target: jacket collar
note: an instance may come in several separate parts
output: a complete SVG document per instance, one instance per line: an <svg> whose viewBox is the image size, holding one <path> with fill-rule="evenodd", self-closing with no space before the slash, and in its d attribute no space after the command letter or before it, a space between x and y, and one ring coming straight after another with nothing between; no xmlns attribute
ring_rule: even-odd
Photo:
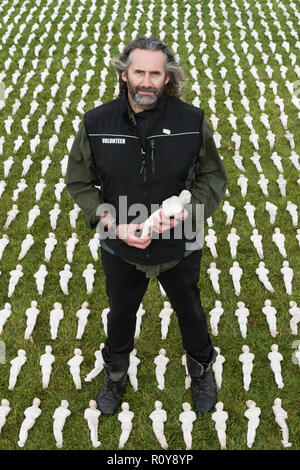
<svg viewBox="0 0 300 470"><path fill-rule="evenodd" d="M131 109L132 114L136 119L143 120L149 120L152 122L157 121L164 112L167 97L165 96L160 97L155 107L148 110L145 110L139 113L135 113L131 108L129 103L127 94L127 90L120 96L121 102L121 115L124 120L132 126L132 121L129 116L129 109Z"/></svg>

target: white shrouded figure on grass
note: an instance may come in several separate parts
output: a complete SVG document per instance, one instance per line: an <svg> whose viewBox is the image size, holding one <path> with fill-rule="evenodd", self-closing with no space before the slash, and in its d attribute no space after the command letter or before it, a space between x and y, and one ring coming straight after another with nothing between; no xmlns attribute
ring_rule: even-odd
<svg viewBox="0 0 300 470"><path fill-rule="evenodd" d="M146 312L144 308L142 303L140 303L138 310L136 314L136 323L134 339L139 338L141 328L142 318L143 316Z"/></svg>
<svg viewBox="0 0 300 470"><path fill-rule="evenodd" d="M83 302L80 309L76 312L76 316L78 319L78 326L77 330L76 339L81 339L83 335L87 322L88 317L90 313L89 305L87 301Z"/></svg>
<svg viewBox="0 0 300 470"><path fill-rule="evenodd" d="M33 225L36 219L40 214L41 212L39 207L36 203L36 205L34 205L32 209L29 210L28 215L27 229L30 229Z"/></svg>
<svg viewBox="0 0 300 470"><path fill-rule="evenodd" d="M76 245L79 241L78 236L76 233L72 233L71 237L65 242L67 259L68 263L71 263L73 260L73 255L75 248Z"/></svg>
<svg viewBox="0 0 300 470"><path fill-rule="evenodd" d="M285 248L285 238L284 234L281 233L280 228L276 227L273 235L272 236L272 240L276 245L281 255L285 258L287 257L287 254Z"/></svg>
<svg viewBox="0 0 300 470"><path fill-rule="evenodd" d="M269 196L268 189L268 185L269 181L265 176L263 173L259 175L259 179L258 182L257 182L261 189L263 194L267 197Z"/></svg>
<svg viewBox="0 0 300 470"><path fill-rule="evenodd" d="M267 201L265 205L265 207L269 214L270 218L270 224L274 224L275 222L276 217L278 209L278 207L272 203L271 203Z"/></svg>
<svg viewBox="0 0 300 470"><path fill-rule="evenodd" d="M132 429L132 419L134 418L134 414L133 412L129 410L129 404L126 402L122 402L121 407L122 411L118 414L118 419L121 423L121 432L122 430L119 440L119 444L118 448L123 449L125 444L127 441L129 437L130 433Z"/></svg>
<svg viewBox="0 0 300 470"><path fill-rule="evenodd" d="M166 301L164 303L164 307L159 314L159 316L161 319L161 333L162 339L166 339L170 322L171 316L173 312L170 302Z"/></svg>
<svg viewBox="0 0 300 470"><path fill-rule="evenodd" d="M215 262L211 262L213 263L210 263L210 268L207 269L207 273L208 273L213 287L216 293L219 294L220 294L219 277L221 270L217 269L216 263Z"/></svg>
<svg viewBox="0 0 300 470"><path fill-rule="evenodd" d="M86 278L85 279L87 292L89 294L91 294L93 290L94 278L96 271L94 268L93 264L89 263L87 266L87 267L83 272L82 277Z"/></svg>
<svg viewBox="0 0 300 470"><path fill-rule="evenodd" d="M27 309L26 308L25 314L27 318L26 328L24 336L24 339L28 340L33 331L34 328L36 323L37 317L39 315L40 311L37 307L37 303L34 299L31 303L31 307Z"/></svg>
<svg viewBox="0 0 300 470"><path fill-rule="evenodd" d="M7 230L10 225L14 219L15 219L19 212L18 208L19 207L15 204L14 203L11 210L7 212L7 218L4 226L4 230Z"/></svg>
<svg viewBox="0 0 300 470"><path fill-rule="evenodd" d="M17 183L17 189L13 191L13 194L12 199L14 202L17 201L18 198L20 193L25 191L25 189L29 186L26 184L26 180L24 178L20 178L22 179Z"/></svg>
<svg viewBox="0 0 300 470"><path fill-rule="evenodd" d="M11 297L13 294L15 290L15 288L19 281L22 276L23 278L24 273L23 272L23 266L18 264L15 270L10 271L10 277L8 291L8 297Z"/></svg>
<svg viewBox="0 0 300 470"><path fill-rule="evenodd" d="M166 293L162 286L160 282L159 281L159 286L160 292L163 297L166 297Z"/></svg>
<svg viewBox="0 0 300 470"><path fill-rule="evenodd" d="M180 214L183 210L186 204L190 203L191 197L191 193L187 190L183 190L179 196L173 196L163 201L161 208L152 213L150 217L143 223L143 227L142 231L141 238L146 238L151 231L153 226L155 226L155 220L160 221L162 216L169 218L176 215Z"/></svg>
<svg viewBox="0 0 300 470"><path fill-rule="evenodd" d="M248 200L244 206L245 211L249 222L252 227L255 228L255 221L254 214L256 209L254 205L252 205Z"/></svg>
<svg viewBox="0 0 300 470"><path fill-rule="evenodd" d="M53 432L56 443L56 447L58 448L62 448L63 446L63 433L62 433L65 422L67 417L70 416L71 412L68 408L70 403L66 400L62 400L61 405L57 408L56 408L52 417L54 421L53 424Z"/></svg>
<svg viewBox="0 0 300 470"><path fill-rule="evenodd" d="M295 301L290 301L289 303L290 309L289 307L289 312L292 317L290 321L290 325L291 331L293 335L297 335L298 333L298 324L300 321L300 309ZM1 316L1 311L0 314Z"/></svg>
<svg viewBox="0 0 300 470"><path fill-rule="evenodd" d="M45 353L41 355L39 365L41 366L42 380L42 385L43 389L44 389L48 388L50 380L50 378L52 370L52 365L55 360L55 356L52 353L52 347L46 344L45 349Z"/></svg>
<svg viewBox="0 0 300 470"><path fill-rule="evenodd" d="M159 351L159 355L154 359L154 363L156 366L155 372L157 381L158 383L158 388L163 391L165 383L164 375L166 371L166 367L169 361L169 359L166 355L166 350L162 347Z"/></svg>
<svg viewBox="0 0 300 470"><path fill-rule="evenodd" d="M223 402L218 401L215 406L216 410L212 415L212 419L215 423L215 428L217 432L218 439L222 450L227 448L226 447L226 422L228 418L228 414L227 412L223 410L224 406Z"/></svg>
<svg viewBox="0 0 300 470"><path fill-rule="evenodd" d="M56 230L57 224L58 217L61 212L60 208L58 203L55 203L53 209L49 211L50 218L50 222L51 228L54 232L55 228Z"/></svg>
<svg viewBox="0 0 300 470"><path fill-rule="evenodd" d="M74 351L74 355L67 363L68 367L69 365L71 376L72 374L73 381L77 390L81 390L80 366L83 361L84 357L82 356L82 352L79 348L75 348Z"/></svg>
<svg viewBox="0 0 300 470"><path fill-rule="evenodd" d="M4 308L5 309L0 310L0 334L2 334L3 330L3 328L8 319L11 315L11 304L9 303L5 303Z"/></svg>
<svg viewBox="0 0 300 470"><path fill-rule="evenodd" d="M252 157L250 157L251 162L252 161L256 168L259 173L262 173L262 168L260 164L260 158L261 158L259 154L256 152L254 152Z"/></svg>
<svg viewBox="0 0 300 470"><path fill-rule="evenodd" d="M247 345L243 345L242 348L242 354L239 355L239 360L242 364L243 382L243 384L245 391L249 391L249 389L251 381L251 376L253 368L253 361L255 357L253 353L250 353L250 349Z"/></svg>
<svg viewBox="0 0 300 470"><path fill-rule="evenodd" d="M226 216L227 216L225 224L227 225L231 225L234 216L235 208L236 207L231 206L229 202L230 201L224 201L223 208L222 206L222 211L225 212Z"/></svg>
<svg viewBox="0 0 300 470"><path fill-rule="evenodd" d="M150 413L149 417L152 421L152 427L155 435L159 443L164 450L168 449L168 445L164 433L164 424L167 420L167 415L166 411L162 408L162 404L161 402L157 400L154 405L155 406L155 410Z"/></svg>
<svg viewBox="0 0 300 470"><path fill-rule="evenodd" d="M86 408L84 412L84 419L87 421L88 427L90 431L90 436L92 444L94 448L98 448L101 444L101 443L98 439L98 431L99 417L101 414L100 410L97 409L97 402L94 400L90 400L89 403L89 408Z"/></svg>
<svg viewBox="0 0 300 470"><path fill-rule="evenodd" d="M283 174L279 174L279 175L276 181L277 181L278 186L282 197L286 197L286 191L287 181L284 177Z"/></svg>
<svg viewBox="0 0 300 470"><path fill-rule="evenodd" d="M33 405L29 407L24 411L25 419L22 423L19 433L19 437L18 446L23 448L28 437L28 431L34 426L36 419L40 416L41 412L41 410L39 407L40 403L40 399L38 398L34 398L32 404Z"/></svg>
<svg viewBox="0 0 300 470"><path fill-rule="evenodd" d="M262 235L259 235L258 231L257 229L253 229L250 239L254 246L261 260L264 259L263 249L262 242Z"/></svg>
<svg viewBox="0 0 300 470"><path fill-rule="evenodd" d="M188 371L187 365L186 354L183 354L182 357L181 363L185 368L185 390L189 389L191 385L191 378Z"/></svg>
<svg viewBox="0 0 300 470"><path fill-rule="evenodd" d="M243 272L242 268L240 267L238 262L234 260L233 265L229 270L229 272L232 277L232 279L235 291L235 295L239 296L240 295L241 287L240 282Z"/></svg>
<svg viewBox="0 0 300 470"><path fill-rule="evenodd" d="M80 210L81 210L77 204L75 202L74 207L69 213L69 219L71 227L71 228L75 229L76 227L76 221L77 221ZM97 236L99 243L99 235L98 237ZM98 243L98 247L99 249L99 245ZM91 248L89 244L90 250ZM99 259L95 260L96 261ZM98 235L100 234L96 234ZM95 237L94 238L95 240Z"/></svg>
<svg viewBox="0 0 300 470"><path fill-rule="evenodd" d="M240 238L236 233L236 228L231 228L231 230L227 237L227 240L229 244L230 248L231 257L234 259L236 258L237 252L237 248Z"/></svg>
<svg viewBox="0 0 300 470"><path fill-rule="evenodd" d="M100 241L99 243L100 237L100 235L97 231L89 242L88 245L92 256L94 261L98 261L99 257L99 247Z"/></svg>
<svg viewBox="0 0 300 470"><path fill-rule="evenodd" d="M104 347L104 343L101 343L100 346L99 350L95 351L94 355L96 359L94 363L94 367L90 373L84 378L85 382L89 382L98 375L99 375L104 368L104 360L102 354L102 350Z"/></svg>
<svg viewBox="0 0 300 470"><path fill-rule="evenodd" d="M45 180L44 178L40 178L39 182L35 185L35 200L38 201L41 199L42 194L44 190L47 185L46 186Z"/></svg>
<svg viewBox="0 0 300 470"><path fill-rule="evenodd" d="M298 216L297 205L291 202L292 201L287 201L286 211L291 215L292 219L292 223L295 228L298 224Z"/></svg>
<svg viewBox="0 0 300 470"><path fill-rule="evenodd" d="M241 194L243 198L247 195L248 178L247 178L242 174L241 174L238 179L237 182L238 186L240 186L241 190Z"/></svg>
<svg viewBox="0 0 300 470"><path fill-rule="evenodd" d="M18 256L18 261L21 261L25 256L31 247L34 243L34 240L32 235L31 234L27 234L25 238L22 242L21 244L21 248L20 252Z"/></svg>
<svg viewBox="0 0 300 470"><path fill-rule="evenodd" d="M277 384L278 388L282 389L284 386L284 384L282 380L281 370L281 366L280 362L283 360L283 356L279 353L277 344L273 344L271 347L271 352L268 353L268 358L270 362L270 367L274 374L276 384Z"/></svg>
<svg viewBox="0 0 300 470"><path fill-rule="evenodd" d="M0 411L0 434L3 427L5 425L6 419L10 411L10 403L7 399L3 399L1 400Z"/></svg>
<svg viewBox="0 0 300 470"><path fill-rule="evenodd" d="M60 202L61 200L61 195L66 185L64 178L59 178L59 182L55 184L55 189L54 193L57 201Z"/></svg>
<svg viewBox="0 0 300 470"><path fill-rule="evenodd" d="M223 363L226 361L224 356L222 354L221 356L220 348L216 347L214 347L215 350L218 354L215 361L212 366L212 370L213 370L217 388L219 390L221 389L222 381Z"/></svg>
<svg viewBox="0 0 300 470"><path fill-rule="evenodd" d="M224 311L221 301L217 301L219 300L215 301L215 307L209 312L210 318L210 324L212 332L212 335L217 336L218 334L218 324L221 316L223 315Z"/></svg>
<svg viewBox="0 0 300 470"><path fill-rule="evenodd" d="M12 391L16 385L17 379L22 367L25 363L27 361L26 352L25 350L21 349L19 349L15 358L10 361L11 366L10 370L9 383L8 390Z"/></svg>
<svg viewBox="0 0 300 470"><path fill-rule="evenodd" d="M129 360L130 362L129 367L127 372L129 381L135 392L138 390L137 371L137 367L140 363L140 359L136 356L137 352L138 351L134 348L131 352L129 356Z"/></svg>
<svg viewBox="0 0 300 470"><path fill-rule="evenodd" d="M60 321L64 318L64 314L61 303L55 301L54 305L54 309L51 310L50 315L50 327L51 339L54 340L57 338L57 334Z"/></svg>
<svg viewBox="0 0 300 470"><path fill-rule="evenodd" d="M289 438L289 431L288 427L286 423L286 419L288 418L288 414L287 413L282 407L282 402L280 398L276 398L274 401L274 406L272 407L274 415L275 415L275 421L280 427L282 434L282 441L281 441L284 447L291 447L292 443L288 442Z"/></svg>
<svg viewBox="0 0 300 470"><path fill-rule="evenodd" d="M3 253L5 249L9 243L9 238L7 234L3 234L1 239L0 240L0 261L1 261L3 254Z"/></svg>
<svg viewBox="0 0 300 470"><path fill-rule="evenodd" d="M183 434L184 441L186 446L186 450L191 450L192 448L192 437L193 423L197 418L196 413L191 409L191 405L186 402L182 404L182 407L184 411L180 413L179 417L179 421L182 423L181 426Z"/></svg>
<svg viewBox="0 0 300 470"><path fill-rule="evenodd" d="M107 317L110 311L110 308L108 307L106 308L104 308L101 314L102 322L105 335L107 336L107 324L108 320Z"/></svg>
<svg viewBox="0 0 300 470"><path fill-rule="evenodd" d="M208 235L205 236L205 241L207 246L210 250L211 253L214 259L218 257L216 249L217 238L213 229L208 229Z"/></svg>
<svg viewBox="0 0 300 470"><path fill-rule="evenodd" d="M293 274L293 269L289 266L289 262L285 260L283 263L281 270L280 270L283 276L285 287L286 292L288 295L292 295L292 283L294 272Z"/></svg>
<svg viewBox="0 0 300 470"><path fill-rule="evenodd" d="M70 269L70 265L69 264L65 264L63 270L59 272L60 280L60 286L62 290L65 295L69 295L69 291L68 286L69 281L72 277L73 275Z"/></svg>
<svg viewBox="0 0 300 470"><path fill-rule="evenodd" d="M275 292L268 278L269 270L266 269L265 264L262 260L260 263L259 261L259 266L256 270L256 274L257 274L260 281L268 291L273 292L271 293Z"/></svg>
<svg viewBox="0 0 300 470"><path fill-rule="evenodd" d="M46 267L44 264L42 264L39 269L34 275L33 277L35 278L36 282L37 290L39 295L42 295L44 290L44 288L45 280L48 274Z"/></svg>
<svg viewBox="0 0 300 470"><path fill-rule="evenodd" d="M238 323L240 328L241 334L243 338L246 338L247 334L247 326L249 313L249 309L245 307L245 303L240 301L241 302L237 302L237 307L238 307L235 312L235 315L238 319Z"/></svg>
<svg viewBox="0 0 300 470"><path fill-rule="evenodd" d="M48 236L48 238L46 238L44 242L46 246L45 247L45 252L44 257L45 255L45 261L49 262L51 258L51 255L54 249L57 244L57 240L54 233L52 232L50 232Z"/></svg>
<svg viewBox="0 0 300 470"><path fill-rule="evenodd" d="M269 328L271 336L275 338L278 333L276 329L276 316L277 310L271 305L271 301L270 299L266 299L264 303L265 306L262 309L263 314L267 317L266 318Z"/></svg>
<svg viewBox="0 0 300 470"><path fill-rule="evenodd" d="M260 422L259 417L261 413L261 409L255 405L257 404L252 400L246 400L246 405L248 409L245 411L244 416L248 419L247 438L247 448L251 448L254 442L256 433L256 430Z"/></svg>

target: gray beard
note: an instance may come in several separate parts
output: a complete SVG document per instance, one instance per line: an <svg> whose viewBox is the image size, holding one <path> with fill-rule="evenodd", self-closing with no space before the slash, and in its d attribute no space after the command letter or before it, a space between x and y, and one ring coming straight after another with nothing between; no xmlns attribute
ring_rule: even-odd
<svg viewBox="0 0 300 470"><path fill-rule="evenodd" d="M132 95L133 100L140 106L142 106L146 107L151 106L157 102L158 98L155 94L151 96L149 95L140 96L137 92L136 94Z"/></svg>

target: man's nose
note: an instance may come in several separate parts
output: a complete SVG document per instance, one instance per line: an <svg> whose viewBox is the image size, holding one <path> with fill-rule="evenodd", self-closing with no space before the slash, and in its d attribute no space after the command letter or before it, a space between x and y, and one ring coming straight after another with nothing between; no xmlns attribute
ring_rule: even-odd
<svg viewBox="0 0 300 470"><path fill-rule="evenodd" d="M144 74L143 78L142 83L141 85L146 88L148 88L152 86L151 78L149 74Z"/></svg>

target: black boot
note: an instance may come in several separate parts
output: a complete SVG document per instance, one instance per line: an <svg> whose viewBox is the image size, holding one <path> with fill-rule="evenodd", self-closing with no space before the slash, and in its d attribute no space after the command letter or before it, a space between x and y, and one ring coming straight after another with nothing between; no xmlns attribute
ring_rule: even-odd
<svg viewBox="0 0 300 470"><path fill-rule="evenodd" d="M212 411L217 401L217 392L213 376L212 365L217 357L217 353L214 349L211 359L208 363L199 363L187 353L186 354L188 372L191 378L191 388L194 406L196 413L201 413L202 416L207 412Z"/></svg>
<svg viewBox="0 0 300 470"><path fill-rule="evenodd" d="M123 392L126 384L127 376L127 372L129 365L129 356L128 358L115 362L109 363L105 363L104 365L106 373L104 380L104 383L96 399L97 403L99 409L103 415L113 415L116 411L121 403L122 397Z"/></svg>

